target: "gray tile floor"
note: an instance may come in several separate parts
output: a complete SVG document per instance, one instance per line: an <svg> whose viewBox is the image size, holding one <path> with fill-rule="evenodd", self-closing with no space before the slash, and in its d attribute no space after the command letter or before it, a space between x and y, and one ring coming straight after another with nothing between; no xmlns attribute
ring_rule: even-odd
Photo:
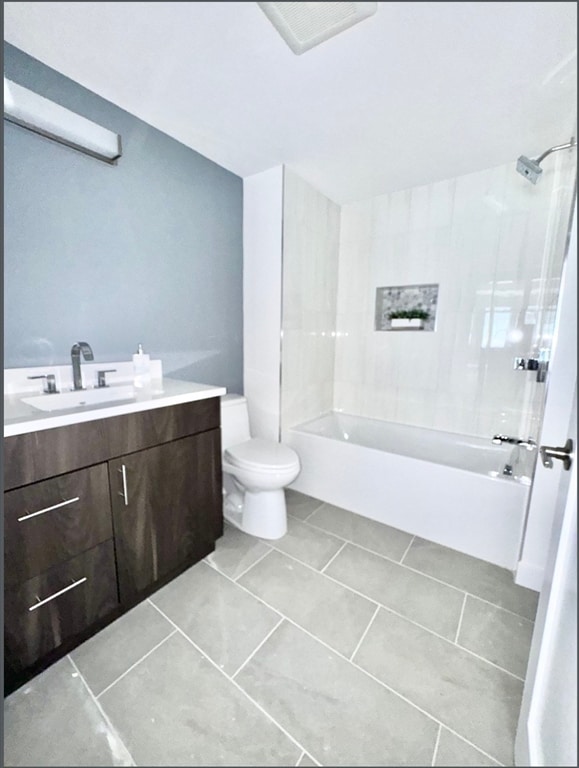
<svg viewBox="0 0 579 768"><path fill-rule="evenodd" d="M341 766L474 766L513 765L513 745L538 595L515 584L507 571L291 491L288 495L289 533L281 540L265 543L228 526L215 552L5 700L5 766L91 765L186 766Z"/></svg>

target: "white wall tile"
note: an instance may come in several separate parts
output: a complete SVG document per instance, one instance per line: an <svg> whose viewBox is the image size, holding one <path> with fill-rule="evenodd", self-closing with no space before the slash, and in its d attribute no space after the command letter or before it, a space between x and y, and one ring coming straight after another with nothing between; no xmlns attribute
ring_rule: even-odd
<svg viewBox="0 0 579 768"><path fill-rule="evenodd" d="M333 409L333 401L338 279L338 252L340 237L340 208L286 168L284 189L283 256L283 313L281 417L284 429ZM362 218L354 216L358 226Z"/></svg>
<svg viewBox="0 0 579 768"><path fill-rule="evenodd" d="M484 436L500 430L528 436L540 426L543 401L540 385L511 368L514 356L529 356L547 329L545 310L556 305L566 229L574 179L573 163L557 156L535 187L515 173L512 163L472 174L345 205L340 209L294 174L286 173L284 216L284 321L282 409L284 425L291 426L332 408L371 417ZM373 331L376 287L434 282L440 284L436 332L416 334ZM496 333L489 337L488 325L491 320ZM527 311L531 303L539 308L534 314Z"/></svg>
<svg viewBox="0 0 579 768"><path fill-rule="evenodd" d="M551 210L550 200L558 183L562 200L570 204L573 176L565 166L545 175L542 191L514 173L512 163L457 178L343 206L337 308L337 328L353 335L336 344L334 407L379 418L403 421L428 427L485 436L497 424L516 432L522 423L537 426L541 402L511 368L514 356L529 356L531 338L537 339L539 313L533 321L526 309L531 300L545 307L557 300L556 278L560 273L566 217L563 204ZM405 333L373 332L365 336L355 335L366 311L372 319L376 286L432 283L440 283L436 331L417 338ZM495 328L494 344L502 335L497 331L505 317L502 307L509 313L502 348L489 348L489 335L483 331L491 318Z"/></svg>

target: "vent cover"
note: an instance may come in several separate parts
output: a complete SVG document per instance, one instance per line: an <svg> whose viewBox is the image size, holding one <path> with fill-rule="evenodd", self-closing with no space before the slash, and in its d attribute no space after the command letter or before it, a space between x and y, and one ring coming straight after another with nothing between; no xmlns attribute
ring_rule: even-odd
<svg viewBox="0 0 579 768"><path fill-rule="evenodd" d="M258 4L293 52L298 55L334 36L375 13L377 9L377 2L259 2Z"/></svg>

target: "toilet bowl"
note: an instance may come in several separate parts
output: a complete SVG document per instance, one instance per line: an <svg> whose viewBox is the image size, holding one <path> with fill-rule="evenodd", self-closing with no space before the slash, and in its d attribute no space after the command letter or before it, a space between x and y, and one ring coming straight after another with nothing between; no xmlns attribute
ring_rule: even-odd
<svg viewBox="0 0 579 768"><path fill-rule="evenodd" d="M294 450L282 444L259 438L251 438L246 398L239 395L224 395L221 399L222 459L224 495L223 513L226 520L248 534L267 539L278 539L287 532L287 518L284 488L296 479L300 470L299 458Z"/></svg>

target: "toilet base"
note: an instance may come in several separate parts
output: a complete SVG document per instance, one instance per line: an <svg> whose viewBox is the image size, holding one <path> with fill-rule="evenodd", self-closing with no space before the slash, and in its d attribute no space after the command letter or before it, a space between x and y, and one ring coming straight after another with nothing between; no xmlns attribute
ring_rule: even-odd
<svg viewBox="0 0 579 768"><path fill-rule="evenodd" d="M229 494L224 497L223 513L225 520L246 533L263 539L276 540L285 535L287 531L287 516L284 489L255 492L246 490L243 496L243 505L239 504L237 494L230 494L237 497L233 503L228 503Z"/></svg>

